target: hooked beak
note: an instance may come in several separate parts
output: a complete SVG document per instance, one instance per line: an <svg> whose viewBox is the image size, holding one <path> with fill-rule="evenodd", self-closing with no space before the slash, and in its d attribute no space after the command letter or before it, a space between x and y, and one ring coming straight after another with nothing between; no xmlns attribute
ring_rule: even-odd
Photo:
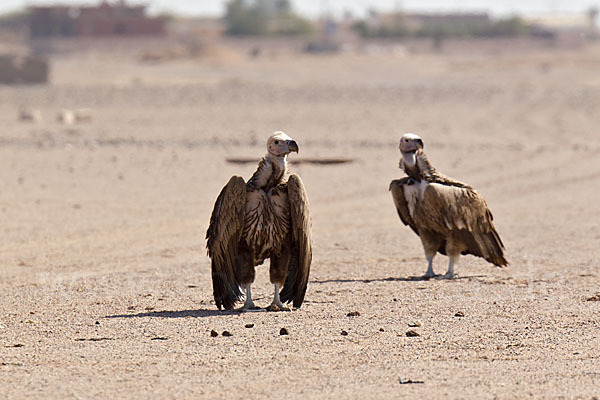
<svg viewBox="0 0 600 400"><path fill-rule="evenodd" d="M288 142L288 148L290 152L294 151L295 152L298 154L299 152L299 148L297 144L294 140L292 140Z"/></svg>

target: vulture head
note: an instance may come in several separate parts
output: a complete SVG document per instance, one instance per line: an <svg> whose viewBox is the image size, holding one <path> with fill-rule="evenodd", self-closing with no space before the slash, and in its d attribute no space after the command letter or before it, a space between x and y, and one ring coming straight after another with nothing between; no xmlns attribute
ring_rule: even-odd
<svg viewBox="0 0 600 400"><path fill-rule="evenodd" d="M278 157L282 157L288 154L293 151L297 153L300 152L297 143L290 137L283 132L279 131L273 134L267 141L267 149L268 153L274 156Z"/></svg>
<svg viewBox="0 0 600 400"><path fill-rule="evenodd" d="M401 153L415 153L418 149L423 149L424 145L422 139L417 135L410 133L405 133L400 140L399 150L400 148Z"/></svg>

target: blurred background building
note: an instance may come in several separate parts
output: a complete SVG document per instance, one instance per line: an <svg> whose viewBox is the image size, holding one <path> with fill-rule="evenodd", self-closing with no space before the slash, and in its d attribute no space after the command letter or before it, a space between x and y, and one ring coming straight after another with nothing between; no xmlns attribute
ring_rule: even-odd
<svg viewBox="0 0 600 400"><path fill-rule="evenodd" d="M598 9L593 6L584 7L578 12L558 12L521 15L513 14L498 14L487 10L475 11L463 8L415 12L397 1L392 8L378 10L372 6L378 2L363 1L364 12L359 14L351 11L340 13L335 0L321 2L319 15L302 13L301 3L288 0L228 0L207 2L214 8L217 2L222 10L221 15L203 16L171 13L165 2L162 14L151 13L149 4L129 3L124 0L77 3L73 0L38 4L13 0L23 6L0 16L0 80L6 83L27 82L38 83L48 80L48 67L44 58L53 52L55 47L49 40L71 40L149 38L170 42L178 49L164 51L155 47L141 58L145 60L166 60L170 58L197 57L208 48L215 48L219 42L251 40L246 51L253 57L275 53L267 49L275 43L278 49L285 47L297 51L324 53L372 48L374 43L380 46L417 43L424 49L440 52L449 40L484 40L494 38L510 39L527 38L548 45L577 48L598 37L597 17ZM420 45L429 42L428 48Z"/></svg>
<svg viewBox="0 0 600 400"><path fill-rule="evenodd" d="M142 5L130 6L123 0L113 4L104 1L96 6L65 6L61 5L51 6L33 6L28 9L28 25L30 37L43 37L58 36L69 37L121 35L126 36L151 35L157 36L165 34L165 19L160 17L149 17L146 12L146 6Z"/></svg>

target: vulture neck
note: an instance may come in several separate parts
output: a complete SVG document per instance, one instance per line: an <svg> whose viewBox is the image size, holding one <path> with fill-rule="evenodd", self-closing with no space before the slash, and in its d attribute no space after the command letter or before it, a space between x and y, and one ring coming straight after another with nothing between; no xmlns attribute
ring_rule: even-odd
<svg viewBox="0 0 600 400"><path fill-rule="evenodd" d="M407 167L412 168L416 165L416 152L411 152L405 153L407 152L401 152L404 161L404 165Z"/></svg>
<svg viewBox="0 0 600 400"><path fill-rule="evenodd" d="M253 175L250 181L256 187L267 191L278 185L288 173L287 155L277 156L267 153L264 158L260 162L256 171Z"/></svg>
<svg viewBox="0 0 600 400"><path fill-rule="evenodd" d="M407 152L409 153L402 152L402 159L401 166L404 171L408 176L417 181L420 181L422 177L420 171L418 167L417 161L416 152Z"/></svg>
<svg viewBox="0 0 600 400"><path fill-rule="evenodd" d="M436 171L427 158L422 149L420 149L415 152L407 153L402 152L402 168L408 176L417 181L424 179L429 181L433 178L438 176Z"/></svg>

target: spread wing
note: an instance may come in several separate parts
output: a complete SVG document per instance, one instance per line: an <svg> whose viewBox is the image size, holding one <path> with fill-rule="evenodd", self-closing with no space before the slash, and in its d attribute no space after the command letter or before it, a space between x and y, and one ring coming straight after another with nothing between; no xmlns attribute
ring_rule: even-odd
<svg viewBox="0 0 600 400"><path fill-rule="evenodd" d="M288 303L292 301L294 307L299 308L302 304L305 294L307 286L312 258L311 222L308 199L306 193L303 183L299 176L292 174L289 178L287 183L288 199L290 204L292 253L284 286L280 293L281 301Z"/></svg>
<svg viewBox="0 0 600 400"><path fill-rule="evenodd" d="M414 221L410 215L407 202L404 195L403 186L411 182L411 178L405 176L405 178L394 180L391 183L389 189L391 191L394 202L399 216L401 220L405 225L410 226L413 231L418 235L417 227Z"/></svg>
<svg viewBox="0 0 600 400"><path fill-rule="evenodd" d="M211 264L214 298L218 308L231 309L242 296L238 280L236 276L236 267L238 255L238 246L243 232L246 197L246 184L243 178L239 176L233 176L223 188L216 201L211 217L209 227L206 234L208 255L211 259Z"/></svg>
<svg viewBox="0 0 600 400"><path fill-rule="evenodd" d="M416 208L415 214L424 228L446 234L452 231L457 232L462 240L468 247L466 253L481 257L498 266L504 266L508 264L503 254L504 246L493 224L493 216L484 199L479 195L477 191L466 185L460 186L437 183L429 183L426 187L423 195L423 199Z"/></svg>

